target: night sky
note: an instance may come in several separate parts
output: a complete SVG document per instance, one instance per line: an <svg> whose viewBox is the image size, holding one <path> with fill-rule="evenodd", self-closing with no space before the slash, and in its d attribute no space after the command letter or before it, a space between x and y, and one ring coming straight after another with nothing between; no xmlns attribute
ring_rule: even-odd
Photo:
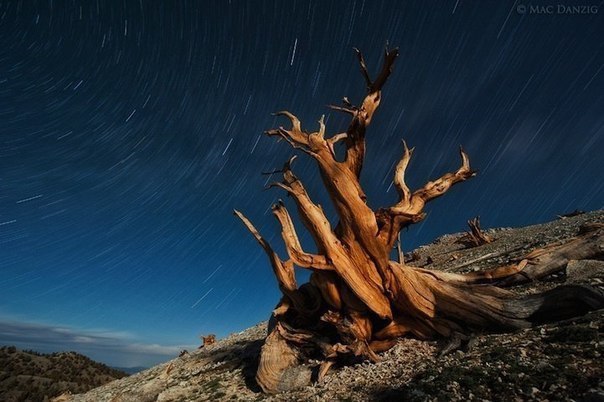
<svg viewBox="0 0 604 402"><path fill-rule="evenodd" d="M593 0L569 4L595 5L596 13L585 14L520 12L523 5L557 5L561 2L450 1L295 1L1 1L0 5L0 343L44 351L77 350L106 363L123 366L148 365L176 356L179 349L199 346L198 335L212 333L222 337L267 319L280 295L265 255L232 212L235 207L245 213L277 250L282 251L277 221L270 215L270 204L285 196L279 189L262 190L273 179L259 174L280 167L293 153L289 146L262 135L264 130L288 123L269 114L284 108L296 113L306 129L316 131L318 118L325 112L328 134L344 131L349 117L324 108L346 96L354 103L361 101L365 87L352 48L360 47L374 76L380 65L384 46L399 47L401 54L383 93L381 107L368 131L368 152L362 180L372 207L387 206L397 199L391 184L394 165L401 156L401 138L417 148L406 178L413 189L459 166L458 146L462 143L479 175L427 206L428 218L402 235L406 252L443 234L465 230L466 220L479 214L484 227L519 226L547 221L562 213L604 207L604 4ZM315 200L331 211L314 165L301 156L293 167ZM302 243L312 251L308 235Z"/></svg>

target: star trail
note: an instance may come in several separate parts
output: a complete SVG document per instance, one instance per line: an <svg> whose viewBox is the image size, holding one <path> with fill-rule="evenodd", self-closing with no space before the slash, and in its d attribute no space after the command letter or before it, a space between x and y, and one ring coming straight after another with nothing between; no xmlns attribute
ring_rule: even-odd
<svg viewBox="0 0 604 402"><path fill-rule="evenodd" d="M604 10L599 3L588 0L589 14L533 13L529 3L490 1L319 1L0 1L0 343L46 351L79 350L109 364L142 365L175 357L180 348L199 345L198 335L214 333L221 337L267 319L280 295L265 255L231 211L236 208L246 214L283 256L278 227L269 206L286 195L277 189L263 190L275 177L260 175L280 167L295 151L262 132L286 123L270 113L286 109L298 115L305 129L316 131L322 113L330 135L345 130L348 117L325 108L346 96L354 103L362 99L364 84L352 48L363 50L370 72L377 72L385 45L399 47L401 53L382 95L382 104L367 134L368 152L362 180L371 207L387 206L397 198L391 184L394 166L400 157L402 138L416 149L406 177L412 189L459 166L457 149L462 143L479 175L427 206L428 218L402 235L406 252L443 234L465 230L467 219L480 215L483 227L518 226L543 222L568 211L602 209L604 202ZM314 199L337 219L322 188L315 166L302 155L293 167ZM312 251L312 241L305 235L301 243Z"/></svg>

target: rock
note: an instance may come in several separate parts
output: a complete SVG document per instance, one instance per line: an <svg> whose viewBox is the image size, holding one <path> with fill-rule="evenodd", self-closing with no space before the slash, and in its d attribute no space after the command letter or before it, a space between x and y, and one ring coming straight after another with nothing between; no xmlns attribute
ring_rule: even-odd
<svg viewBox="0 0 604 402"><path fill-rule="evenodd" d="M600 278L604 279L604 261L592 260L572 260L568 262L566 269L567 283L586 284L592 284L595 278Z"/></svg>

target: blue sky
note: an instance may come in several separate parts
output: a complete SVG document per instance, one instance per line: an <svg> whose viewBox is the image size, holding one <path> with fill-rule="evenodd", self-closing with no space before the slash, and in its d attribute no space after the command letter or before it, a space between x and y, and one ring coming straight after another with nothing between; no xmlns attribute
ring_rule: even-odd
<svg viewBox="0 0 604 402"><path fill-rule="evenodd" d="M378 67L384 44L400 47L401 54L383 94L382 105L369 131L367 162L362 179L372 207L386 206L396 198L390 185L402 138L417 148L407 174L411 188L458 166L457 146L464 144L479 175L428 206L428 218L402 235L407 251L442 234L465 230L465 220L480 214L484 227L516 226L548 221L564 211L601 209L604 202L604 71L604 10L586 15L519 13L519 2L475 1L428 2L422 1L237 1L193 2L75 1L65 5L54 2L8 2L0 7L0 343L41 350L78 350L111 365L148 365L176 356L180 348L198 346L200 334L214 333L221 337L267 319L280 295L263 252L231 213L234 207L244 212L281 253L277 223L270 215L270 204L285 196L277 190L264 191L268 178L259 174L279 167L293 154L290 148L260 134L282 123L269 113L288 108L311 130L324 112L329 133L344 130L347 120L323 107L346 96L357 103L365 88L351 48L363 49L371 71ZM313 165L301 159L294 168L306 184L312 197L331 210ZM302 243L311 250L307 235Z"/></svg>

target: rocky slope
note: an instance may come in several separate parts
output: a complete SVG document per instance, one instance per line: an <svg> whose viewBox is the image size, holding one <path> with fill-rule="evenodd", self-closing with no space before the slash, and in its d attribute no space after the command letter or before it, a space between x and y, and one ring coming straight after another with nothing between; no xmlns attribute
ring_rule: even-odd
<svg viewBox="0 0 604 402"><path fill-rule="evenodd" d="M382 355L382 361L376 364L365 363L333 370L322 383L309 386L298 391L269 396L262 394L254 381L257 359L266 331L266 322L229 337L201 350L186 353L173 360L130 377L115 381L84 394L71 396L72 401L207 401L222 400L311 401L334 400L346 401L431 400L572 400L599 401L604 399L604 311L600 310L579 318L506 334L475 335L466 348L439 358L438 351L444 346L434 342L425 342L402 338L395 347ZM415 251L409 264L454 272L480 270L501 265L534 249L573 237L583 223L594 222L604 223L604 211L597 211L538 225L515 229L500 229L487 231L496 241L480 247L468 248L462 243L463 234L447 235ZM604 261L570 261L566 271L546 281L520 287L517 291L524 293L542 291L563 282L582 283L604 286Z"/></svg>
<svg viewBox="0 0 604 402"><path fill-rule="evenodd" d="M74 392L84 392L119 378L126 377L126 373L110 368L75 352L45 354L29 351L22 351L9 346L0 348L0 400L4 402L19 401L43 401L67 391Z"/></svg>

